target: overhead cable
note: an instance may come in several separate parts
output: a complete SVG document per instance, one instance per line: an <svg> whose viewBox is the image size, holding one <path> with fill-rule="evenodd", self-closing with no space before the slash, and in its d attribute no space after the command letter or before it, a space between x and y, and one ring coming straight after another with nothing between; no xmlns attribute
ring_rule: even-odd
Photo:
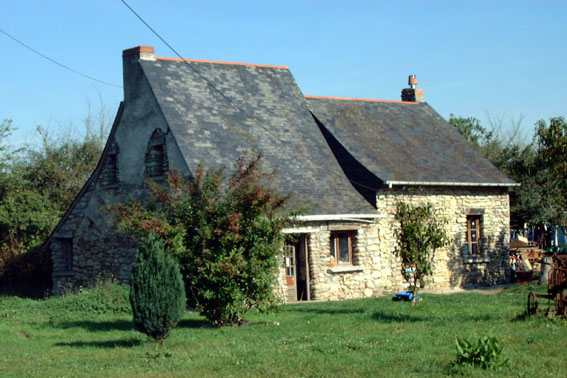
<svg viewBox="0 0 567 378"><path fill-rule="evenodd" d="M281 138L268 127L267 127L259 120L248 112L227 96L193 66L184 58L156 31L124 0L120 0L150 31L154 34L183 62L202 79L215 91L237 109L244 114L251 120L252 120L259 126L277 139L285 145L285 142L281 140ZM328 172L346 179L353 185L366 189L378 191L381 188L374 188L352 180L347 177L333 171ZM303 154L304 157L311 158L302 152L296 150L295 153L299 154Z"/></svg>
<svg viewBox="0 0 567 378"><path fill-rule="evenodd" d="M59 62L40 52L11 35L0 28L0 32L24 47L29 50L49 61L67 70L76 74L97 82L119 88L123 88L121 86L104 81L85 74L71 68Z"/></svg>

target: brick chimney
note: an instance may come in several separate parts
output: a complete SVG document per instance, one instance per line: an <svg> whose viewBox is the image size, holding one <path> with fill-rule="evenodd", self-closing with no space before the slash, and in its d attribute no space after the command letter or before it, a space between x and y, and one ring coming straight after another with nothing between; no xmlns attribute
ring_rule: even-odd
<svg viewBox="0 0 567 378"><path fill-rule="evenodd" d="M409 88L403 89L401 95L402 101L409 102L424 102L423 89L417 89L416 86L418 83L417 79L415 75L409 75L408 82Z"/></svg>
<svg viewBox="0 0 567 378"><path fill-rule="evenodd" d="M123 76L124 98L125 102L132 99L139 93L140 81L142 74L141 68L139 64L139 60L155 60L154 51L153 46L138 46L123 51L122 58L123 56Z"/></svg>

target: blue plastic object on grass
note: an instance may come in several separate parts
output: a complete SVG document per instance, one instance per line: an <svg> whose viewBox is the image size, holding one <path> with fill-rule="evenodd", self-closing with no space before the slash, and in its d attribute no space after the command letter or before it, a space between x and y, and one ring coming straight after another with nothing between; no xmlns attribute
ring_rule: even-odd
<svg viewBox="0 0 567 378"><path fill-rule="evenodd" d="M394 297L391 299L394 301L412 301L413 299L413 293L410 291L406 290L404 291L399 293L395 293ZM420 300L421 298L420 296L416 296L416 300Z"/></svg>

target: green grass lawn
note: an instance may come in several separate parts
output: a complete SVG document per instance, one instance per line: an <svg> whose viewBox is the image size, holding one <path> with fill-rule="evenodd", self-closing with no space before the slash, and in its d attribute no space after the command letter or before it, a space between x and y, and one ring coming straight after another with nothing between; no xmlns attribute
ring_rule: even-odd
<svg viewBox="0 0 567 378"><path fill-rule="evenodd" d="M470 294L439 295L423 294L425 300L412 309L406 302L393 302L389 297L359 300L286 305L278 312L266 315L252 312L248 315L249 325L237 328L210 328L204 318L195 313L188 313L160 349L133 327L125 289L115 286L106 286L79 294L39 301L5 296L0 298L0 377L43 376L72 377L95 376L181 376L204 377L253 376L316 377L329 376L383 376L387 377L412 376L537 376L564 377L567 369L567 321L525 317L523 313L528 287L512 287L497 295ZM456 365L455 335L473 340L485 335L496 336L504 348L503 355L510 360L508 367L495 371Z"/></svg>

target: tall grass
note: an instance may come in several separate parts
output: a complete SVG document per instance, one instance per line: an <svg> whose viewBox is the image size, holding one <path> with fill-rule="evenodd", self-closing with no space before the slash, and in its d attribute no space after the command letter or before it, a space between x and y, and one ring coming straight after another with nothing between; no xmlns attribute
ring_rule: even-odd
<svg viewBox="0 0 567 378"><path fill-rule="evenodd" d="M119 286L107 285L74 295L40 301L10 297L0 297L0 376L204 376L289 376L294 377L345 376L446 376L450 375L477 376L564 376L567 345L567 322L563 320L550 321L524 316L524 308L528 288L514 288L495 295L469 294L439 295L423 295L425 300L413 308L403 302L392 302L389 297L339 302L325 302L285 305L278 312L266 315L252 311L248 317L249 325L236 328L213 328L196 313L188 312L161 348L136 331L131 320L126 290ZM503 349L503 357L511 359L507 367L496 371L456 365L455 336L476 339L485 335L497 337Z"/></svg>

